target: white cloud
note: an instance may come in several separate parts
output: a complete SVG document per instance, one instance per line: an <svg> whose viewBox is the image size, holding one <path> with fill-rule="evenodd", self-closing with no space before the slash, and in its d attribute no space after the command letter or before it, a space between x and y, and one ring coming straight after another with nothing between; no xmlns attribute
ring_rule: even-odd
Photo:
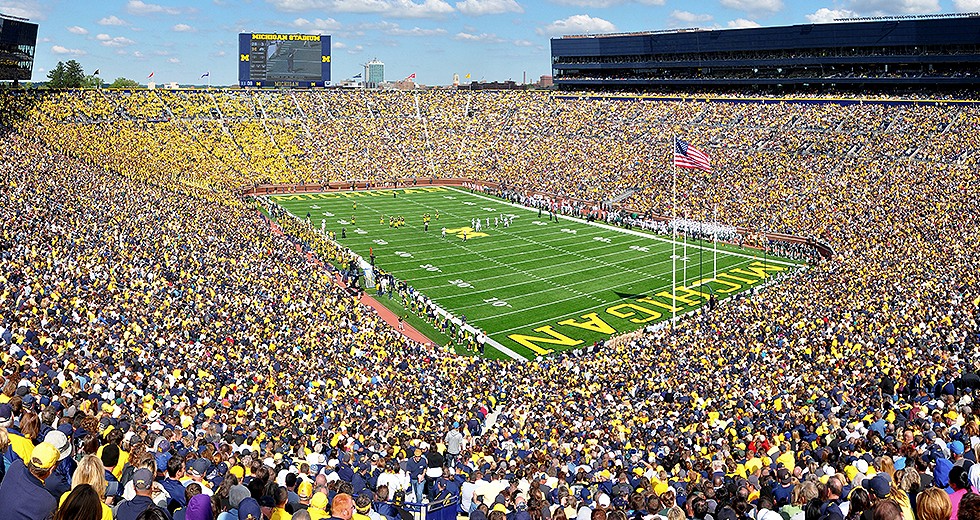
<svg viewBox="0 0 980 520"><path fill-rule="evenodd" d="M836 9L822 8L811 14L806 15L807 20L813 23L831 23L840 18L849 18L858 16L857 12L845 9Z"/></svg>
<svg viewBox="0 0 980 520"><path fill-rule="evenodd" d="M518 39L513 41L513 45L520 47L531 47L535 45L535 43L531 41L527 40Z"/></svg>
<svg viewBox="0 0 980 520"><path fill-rule="evenodd" d="M72 26L67 28L68 32L79 35L85 35L89 33L89 31L83 27L79 26Z"/></svg>
<svg viewBox="0 0 980 520"><path fill-rule="evenodd" d="M580 7L605 8L630 3L636 3L644 5L664 5L666 0L551 0L555 3Z"/></svg>
<svg viewBox="0 0 980 520"><path fill-rule="evenodd" d="M975 12L980 11L980 0L954 0L954 6L957 11L968 12Z"/></svg>
<svg viewBox="0 0 980 520"><path fill-rule="evenodd" d="M454 40L461 41L488 43L503 43L505 40L492 33L473 34L464 32L458 32L453 38Z"/></svg>
<svg viewBox="0 0 980 520"><path fill-rule="evenodd" d="M334 41L333 43L332 41L332 47L335 49L343 49L347 48L347 45L343 43L338 41Z"/></svg>
<svg viewBox="0 0 980 520"><path fill-rule="evenodd" d="M46 19L46 11L41 6L39 0L0 0L0 12L13 16L30 19L34 21Z"/></svg>
<svg viewBox="0 0 980 520"><path fill-rule="evenodd" d="M506 13L508 12L523 13L524 9L514 0L465 0L455 4L456 9L463 14L474 16Z"/></svg>
<svg viewBox="0 0 980 520"><path fill-rule="evenodd" d="M754 21L742 18L737 18L739 19L731 20L727 23L727 27L735 29L748 28L760 27L761 25Z"/></svg>
<svg viewBox="0 0 980 520"><path fill-rule="evenodd" d="M774 13L782 10L783 6L782 0L721 0L721 5L728 8L753 13L765 12Z"/></svg>
<svg viewBox="0 0 980 520"><path fill-rule="evenodd" d="M423 37L443 35L448 32L444 29L440 28L432 29L424 29L416 26L411 29L404 29L397 23L382 21L382 22L360 25L361 29L372 31L378 31L389 35L398 36L419 36Z"/></svg>
<svg viewBox="0 0 980 520"><path fill-rule="evenodd" d="M194 32L195 30L192 26L185 24L177 24L172 27L172 31L179 32Z"/></svg>
<svg viewBox="0 0 980 520"><path fill-rule="evenodd" d="M805 17L812 23L829 23L837 19L870 16L879 16L938 13L942 10L938 0L849 0L844 7L832 8L821 8ZM980 10L980 0L955 0L955 9L962 11L973 11Z"/></svg>
<svg viewBox="0 0 980 520"><path fill-rule="evenodd" d="M323 34L339 30L343 26L339 22L332 18L323 19L317 18L312 21L304 18L297 18L290 24L295 28L304 32L315 34Z"/></svg>
<svg viewBox="0 0 980 520"><path fill-rule="evenodd" d="M138 51L134 51L132 54L134 58L141 59L145 57L145 56L142 52Z"/></svg>
<svg viewBox="0 0 980 520"><path fill-rule="evenodd" d="M121 47L131 45L136 42L125 37L112 37L107 34L103 33L96 36L96 40L100 41L102 45L109 47Z"/></svg>
<svg viewBox="0 0 980 520"><path fill-rule="evenodd" d="M940 12L941 8L938 0L851 0L850 6L863 15L880 16L899 14L928 14Z"/></svg>
<svg viewBox="0 0 980 520"><path fill-rule="evenodd" d="M315 10L354 13L372 13L395 17L410 18L420 18L439 17L454 12L454 8L444 0L423 0L419 3L412 0L265 0L280 11L293 12Z"/></svg>
<svg viewBox="0 0 980 520"><path fill-rule="evenodd" d="M612 23L599 17L592 17L586 14L572 15L567 18L555 21L543 27L537 29L538 34L543 35L562 35L585 34L617 32L616 26Z"/></svg>
<svg viewBox="0 0 980 520"><path fill-rule="evenodd" d="M675 10L671 13L670 17L672 25L683 24L694 24L713 20L713 16L709 14L699 14L687 11Z"/></svg>
<svg viewBox="0 0 980 520"><path fill-rule="evenodd" d="M172 64L179 64L180 62L180 60L179 59L175 57L172 57L167 60L167 61Z"/></svg>
<svg viewBox="0 0 980 520"><path fill-rule="evenodd" d="M361 53L363 50L363 46L361 45L357 45L347 50L348 54L352 54L352 55Z"/></svg>
<svg viewBox="0 0 980 520"><path fill-rule="evenodd" d="M128 25L126 21L121 19L114 15L102 18L97 23L104 26L117 26Z"/></svg>
<svg viewBox="0 0 980 520"><path fill-rule="evenodd" d="M163 6L158 4L146 3L140 0L130 0L126 6L126 10L131 14L141 15L150 14L161 14L176 15L181 13L181 10L176 8Z"/></svg>
<svg viewBox="0 0 980 520"><path fill-rule="evenodd" d="M65 55L81 56L87 54L87 52L81 49L73 48L68 48L58 45L54 45L51 49L54 54Z"/></svg>

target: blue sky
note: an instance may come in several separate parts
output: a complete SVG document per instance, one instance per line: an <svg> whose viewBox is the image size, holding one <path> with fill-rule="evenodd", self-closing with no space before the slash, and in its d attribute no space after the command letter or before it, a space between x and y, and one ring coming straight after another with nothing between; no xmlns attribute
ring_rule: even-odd
<svg viewBox="0 0 980 520"><path fill-rule="evenodd" d="M693 27L731 28L831 21L835 17L973 12L980 11L980 0L431 0L52 0L0 0L0 13L29 18L40 25L33 80L42 82L56 62L77 59L89 74L98 68L106 81L122 76L144 82L151 71L158 82L201 83L200 75L209 70L214 85L237 84L237 34L241 32L294 32L332 35L332 75L335 82L359 73L361 64L375 57L386 63L386 80L397 80L416 72L418 83L430 85L450 84L454 73L474 79L521 81L526 71L529 83L550 72L550 38L564 34L621 32Z"/></svg>

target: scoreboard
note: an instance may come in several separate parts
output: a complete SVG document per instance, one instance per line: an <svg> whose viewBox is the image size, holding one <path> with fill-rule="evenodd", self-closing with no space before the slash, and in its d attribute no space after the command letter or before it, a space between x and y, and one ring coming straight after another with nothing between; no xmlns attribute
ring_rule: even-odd
<svg viewBox="0 0 980 520"><path fill-rule="evenodd" d="M305 88L326 86L330 81L330 36L323 35L266 33L240 33L239 38L239 84L243 87L292 87Z"/></svg>
<svg viewBox="0 0 980 520"><path fill-rule="evenodd" d="M0 80L31 80L38 29L38 25L19 19L13 19L9 17L0 17Z"/></svg>

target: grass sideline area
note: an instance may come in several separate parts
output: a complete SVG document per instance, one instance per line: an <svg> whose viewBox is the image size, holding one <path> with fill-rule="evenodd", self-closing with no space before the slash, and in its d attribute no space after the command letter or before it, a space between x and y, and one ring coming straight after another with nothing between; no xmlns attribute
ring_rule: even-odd
<svg viewBox="0 0 980 520"><path fill-rule="evenodd" d="M487 333L488 345L511 357L529 359L569 349L581 348L616 335L649 326L699 309L713 293L720 300L764 284L774 275L790 274L804 265L798 262L764 255L761 251L718 245L717 276L713 277L713 245L707 242L688 241L685 257L683 240L677 241L677 295L671 293L672 245L669 237L566 217L549 219L548 214L485 195L448 187L418 187L405 189L334 192L268 196L271 200L301 219L309 215L312 227L336 233L336 240L367 260L373 251L377 267L403 280L448 312ZM405 311L399 300L393 310L403 316ZM404 225L392 226L391 219L404 218ZM429 228L425 231L423 215L429 215ZM481 219L481 230L474 229L475 218ZM512 225L505 227L502 218L511 219Z"/></svg>

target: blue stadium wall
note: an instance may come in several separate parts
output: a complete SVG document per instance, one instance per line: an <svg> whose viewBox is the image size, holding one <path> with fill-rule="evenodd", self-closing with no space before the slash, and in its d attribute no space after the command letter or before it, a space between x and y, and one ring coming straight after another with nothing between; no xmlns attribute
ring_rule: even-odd
<svg viewBox="0 0 980 520"><path fill-rule="evenodd" d="M553 70L556 86L566 89L636 88L769 85L856 85L881 86L975 88L980 85L980 16L812 24L764 28L718 30L685 30L668 32L555 38L551 40ZM879 77L846 77L848 69L884 69L887 64L893 71L921 69L919 75L881 73ZM619 72L635 75L650 77L616 77ZM761 71L746 78L745 70ZM698 77L667 77L685 74ZM827 71L842 71L835 75ZM794 73L783 75L784 70Z"/></svg>

